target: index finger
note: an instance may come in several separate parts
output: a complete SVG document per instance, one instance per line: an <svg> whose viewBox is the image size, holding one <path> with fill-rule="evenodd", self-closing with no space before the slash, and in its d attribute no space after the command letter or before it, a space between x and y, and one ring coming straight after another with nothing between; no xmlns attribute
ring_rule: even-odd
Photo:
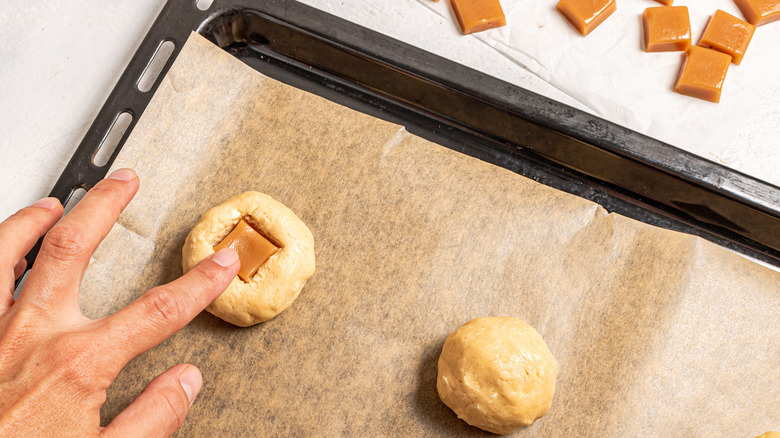
<svg viewBox="0 0 780 438"><path fill-rule="evenodd" d="M131 304L116 313L97 322L100 330L108 340L109 345L113 345L115 351L122 351L120 368L136 356L155 346L186 325L225 290L237 273L240 266L238 256L234 250L225 248L200 262L197 266L176 280L168 284L151 289Z"/></svg>
<svg viewBox="0 0 780 438"><path fill-rule="evenodd" d="M95 250L114 225L119 215L129 203L139 188L139 181L135 173L129 169L121 169L114 172L89 190L82 200L56 225L45 235L40 251L20 297L20 304L26 305L31 302L50 311L61 309L73 311L78 309L78 291L84 273Z"/></svg>

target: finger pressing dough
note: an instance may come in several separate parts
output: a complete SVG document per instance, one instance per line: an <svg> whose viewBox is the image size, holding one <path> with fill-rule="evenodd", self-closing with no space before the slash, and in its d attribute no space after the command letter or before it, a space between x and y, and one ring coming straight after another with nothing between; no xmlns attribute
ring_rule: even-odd
<svg viewBox="0 0 780 438"><path fill-rule="evenodd" d="M510 317L485 317L471 320L449 335L445 342L438 363L437 389L441 400L468 424L496 434L507 434L519 427L529 425L549 411L554 395L558 364L539 333L532 327L519 319Z"/></svg>
<svg viewBox="0 0 780 438"><path fill-rule="evenodd" d="M246 280L236 276L225 291L206 308L209 312L222 319L238 326L248 326L269 320L288 308L296 298L315 269L314 242L312 233L300 219L287 207L267 195L257 192L245 192L207 211L187 236L183 249L182 262L184 272L189 271L199 262L215 252L215 246L221 243L242 220L261 235L260 240L266 240L279 249L269 251L271 255L255 270L242 270L242 275Z"/></svg>

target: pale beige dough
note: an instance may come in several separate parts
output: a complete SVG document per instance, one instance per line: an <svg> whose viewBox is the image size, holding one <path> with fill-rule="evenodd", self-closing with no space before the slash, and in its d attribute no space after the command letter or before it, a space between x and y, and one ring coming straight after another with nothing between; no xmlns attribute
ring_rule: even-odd
<svg viewBox="0 0 780 438"><path fill-rule="evenodd" d="M236 276L225 291L207 309L211 314L238 326L248 326L269 320L288 308L297 297L315 270L314 239L310 230L290 209L267 195L257 192L245 192L207 211L187 236L182 253L182 264L185 273L214 252L213 246L222 241L242 218L281 248L265 262L251 280L246 283Z"/></svg>
<svg viewBox="0 0 780 438"><path fill-rule="evenodd" d="M485 317L471 320L450 334L445 342L438 363L437 389L441 400L468 424L496 434L507 434L519 427L529 425L547 413L553 400L558 369L558 364L539 333L532 327L519 319L511 317Z"/></svg>

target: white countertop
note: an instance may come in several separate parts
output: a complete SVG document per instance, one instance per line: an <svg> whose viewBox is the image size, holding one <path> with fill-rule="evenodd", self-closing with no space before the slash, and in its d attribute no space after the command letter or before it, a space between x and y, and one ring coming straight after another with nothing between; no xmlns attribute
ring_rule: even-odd
<svg viewBox="0 0 780 438"><path fill-rule="evenodd" d="M11 0L0 3L0 87L0 183L5 190L0 200L0 221L21 207L47 195L162 7L166 0L75 0L56 2ZM302 0L305 3L502 79L583 109L588 107L536 73L524 67L504 46L512 28L508 27L488 37L484 34L461 36L446 0L437 3L427 0ZM780 186L780 148L777 141L777 122L780 118L780 101L772 97L763 101L757 114L738 133L745 146L711 151L697 144L685 149ZM516 8L528 0L501 0L512 26L518 26ZM780 41L779 21L758 29L764 40ZM642 3L633 8L658 5L650 0L624 0ZM780 85L779 69L765 74ZM780 47L769 55L780 61ZM555 0L549 0L551 9Z"/></svg>

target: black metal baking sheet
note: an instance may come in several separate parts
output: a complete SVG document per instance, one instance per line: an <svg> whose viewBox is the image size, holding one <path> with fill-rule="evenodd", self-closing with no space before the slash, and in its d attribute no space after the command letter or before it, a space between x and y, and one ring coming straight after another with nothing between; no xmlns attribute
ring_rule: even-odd
<svg viewBox="0 0 780 438"><path fill-rule="evenodd" d="M138 90L137 83L152 56L163 41L173 41L175 49L159 77L167 72L192 31L197 31L250 66L271 77L374 116L406 126L409 131L450 148L500 166L553 187L595 201L610 210L657 226L698 235L734 250L780 266L780 189L751 177L581 111L400 42L318 10L290 0L216 0L207 11L198 10L195 0L169 0L128 66L51 193L65 203L76 188L89 189L105 175L159 85L159 80L146 94ZM105 167L94 166L92 157L117 115L127 110L134 118ZM37 246L27 257L30 267L37 253Z"/></svg>

